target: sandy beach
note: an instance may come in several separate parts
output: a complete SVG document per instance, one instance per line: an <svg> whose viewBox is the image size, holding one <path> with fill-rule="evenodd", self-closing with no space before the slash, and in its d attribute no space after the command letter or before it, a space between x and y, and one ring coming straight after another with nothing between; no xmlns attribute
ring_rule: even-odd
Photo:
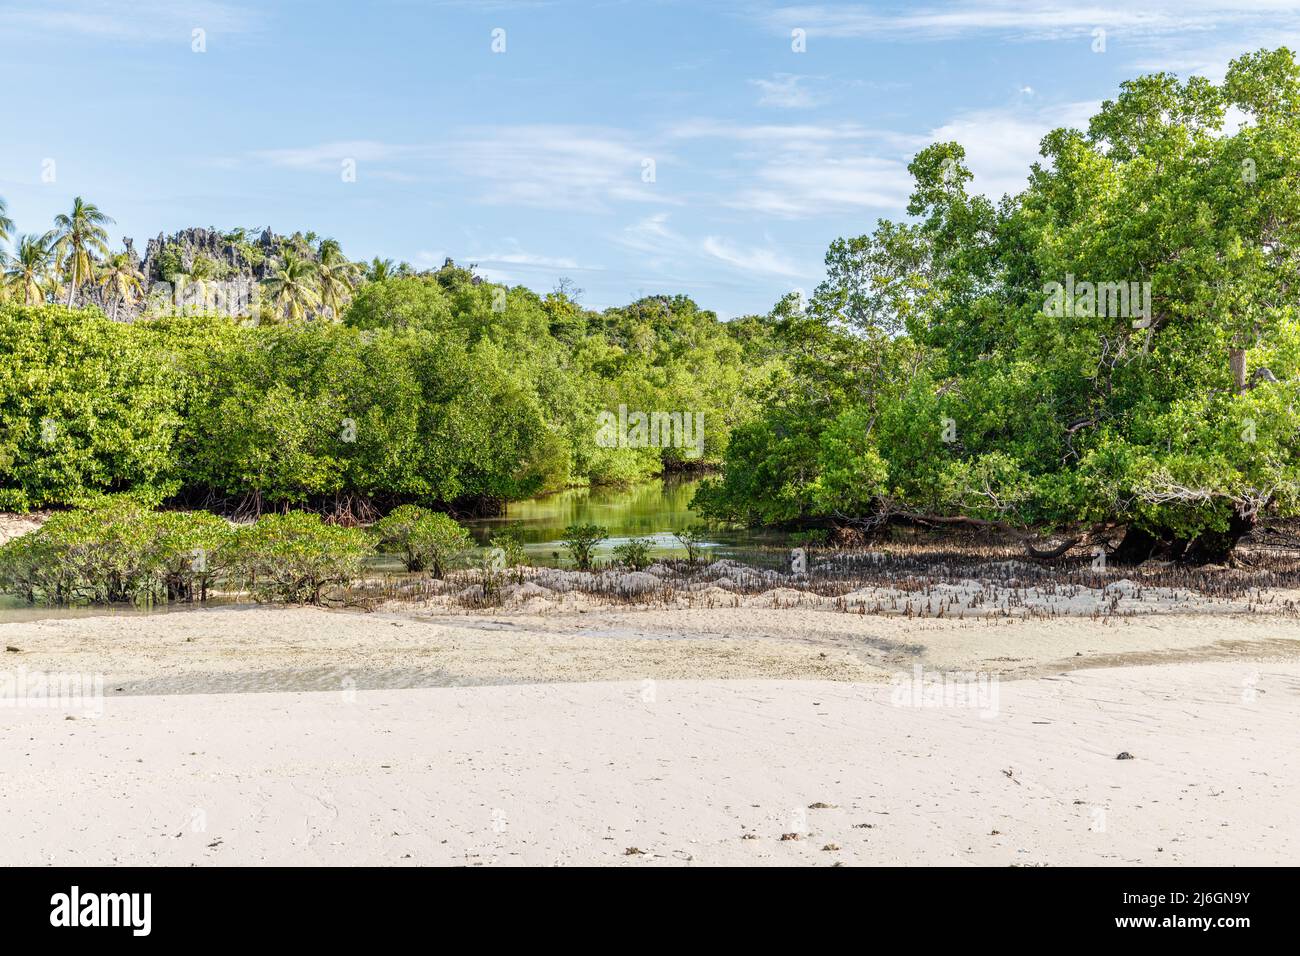
<svg viewBox="0 0 1300 956"><path fill-rule="evenodd" d="M0 777L6 811L0 830L0 854L10 864L605 864L609 865L834 864L1108 865L1290 863L1299 849L1300 779L1295 743L1300 667L1187 664L1087 671L1002 684L996 717L970 709L895 707L889 688L848 682L766 680L629 682L323 693L136 697L113 701L96 721L29 709L8 714Z"/></svg>
<svg viewBox="0 0 1300 956"><path fill-rule="evenodd" d="M88 615L1 624L5 674L98 674L105 692L97 707L0 707L6 745L0 753L0 859L9 864L917 864L1027 865L1284 864L1300 850L1300 620L1277 614L1164 613L1124 619L944 620L855 615L814 606L647 609L596 606L568 613L453 614L392 604L374 613L242 606L149 614Z"/></svg>

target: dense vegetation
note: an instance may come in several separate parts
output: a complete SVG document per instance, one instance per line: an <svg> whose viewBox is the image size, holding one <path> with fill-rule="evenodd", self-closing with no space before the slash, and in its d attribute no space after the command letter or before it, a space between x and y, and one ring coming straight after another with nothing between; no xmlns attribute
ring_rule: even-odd
<svg viewBox="0 0 1300 956"><path fill-rule="evenodd" d="M1300 70L1289 50L1246 55L1233 63L1222 84L1157 74L1126 83L1082 131L1059 129L1046 136L1025 191L996 203L968 192L963 150L955 142L932 145L909 166L916 184L905 223L882 221L871 235L837 241L827 255L828 276L805 310L792 300L778 306L779 330L792 361L764 393L764 415L732 433L724 477L701 492L701 503L712 516L755 522L830 520L868 526L892 519L1047 528L1097 540L1119 525L1127 529L1118 557L1140 561L1158 547L1189 560L1221 560L1261 515L1297 512L1300 333L1295 304L1300 259Z"/></svg>
<svg viewBox="0 0 1300 956"><path fill-rule="evenodd" d="M959 143L936 143L915 156L909 218L831 244L826 278L808 304L787 297L768 316L723 323L685 298L654 297L600 313L580 307L569 294L498 288L453 265L423 273L385 262L350 264L330 241L300 236L260 260L269 307L249 322L207 315L115 323L98 311L69 309L88 281L123 299L136 294L130 262L107 252L100 211L79 199L48 235L19 237L7 262L0 317L0 509L75 503L103 491L202 504L237 513L298 506L364 516L404 503L438 506L518 498L577 483L630 481L662 470L723 461L724 475L705 483L696 502L708 517L758 524L836 524L873 528L894 520L966 524L1064 536L1063 546L1124 535L1116 557L1140 561L1159 548L1182 560L1221 561L1262 516L1298 514L1300 350L1295 294L1300 274L1300 69L1288 49L1241 56L1219 84L1158 73L1124 84L1083 130L1057 129L1045 137L1025 190L996 202L967 190L972 177ZM597 441L597 422L617 408L703 414L705 451ZM0 203L0 240L14 230ZM575 534L577 562L591 554Z"/></svg>
<svg viewBox="0 0 1300 956"><path fill-rule="evenodd" d="M731 428L756 414L751 395L774 362L763 322L722 323L686 298L654 298L598 313L581 308L563 294L541 297L523 288L505 290L478 281L469 271L448 266L439 272L363 283L340 322L247 323L223 316L171 317L118 324L93 309L13 304L0 306L0 510L71 504L98 492L130 491L152 500L174 499L243 514L298 504L363 515L406 501L447 506L516 499L571 485L633 480L668 469L720 462ZM681 447L605 447L596 439L599 415L622 406L703 414L704 457L695 460Z"/></svg>

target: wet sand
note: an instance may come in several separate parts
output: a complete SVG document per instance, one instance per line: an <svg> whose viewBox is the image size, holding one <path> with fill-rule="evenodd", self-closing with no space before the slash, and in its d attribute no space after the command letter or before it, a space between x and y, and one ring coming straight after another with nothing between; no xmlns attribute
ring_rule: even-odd
<svg viewBox="0 0 1300 956"><path fill-rule="evenodd" d="M1010 678L1048 675L1081 668L1187 661L1300 660L1300 619L1281 615L1154 614L1131 618L979 619L966 621L863 616L814 607L759 606L678 609L595 606L571 613L445 614L394 604L374 613L243 605L162 613L68 618L0 624L0 637L9 648L0 667L104 675L108 694L144 694L399 688L603 680L812 679L884 683L916 664L942 671L975 671Z"/></svg>

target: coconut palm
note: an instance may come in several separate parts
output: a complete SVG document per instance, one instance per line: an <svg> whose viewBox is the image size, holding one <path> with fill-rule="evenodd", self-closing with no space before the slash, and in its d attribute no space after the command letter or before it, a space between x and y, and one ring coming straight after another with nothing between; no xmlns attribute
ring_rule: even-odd
<svg viewBox="0 0 1300 956"><path fill-rule="evenodd" d="M198 303L192 311L199 311L206 307L208 283L218 277L219 272L215 261L206 256L196 255L188 272L179 273L174 276L173 280L175 287L175 299L178 304L188 300L185 291L190 284L198 287Z"/></svg>
<svg viewBox="0 0 1300 956"><path fill-rule="evenodd" d="M379 282L393 277L396 271L394 262L390 259L382 259L375 257L368 266L366 272L366 279L371 282Z"/></svg>
<svg viewBox="0 0 1300 956"><path fill-rule="evenodd" d="M10 258L5 273L5 282L11 291L23 304L34 305L45 302L52 253L50 246L51 235L37 236L31 234L19 236L15 254Z"/></svg>
<svg viewBox="0 0 1300 956"><path fill-rule="evenodd" d="M304 320L308 310L319 305L319 293L316 283L317 266L315 262L300 257L290 249L283 253L280 266L261 285L279 314L291 320Z"/></svg>
<svg viewBox="0 0 1300 956"><path fill-rule="evenodd" d="M99 277L99 283L104 292L113 302L111 318L116 320L120 304L124 301L132 301L143 292L144 277L127 253L123 252L112 255L106 262Z"/></svg>
<svg viewBox="0 0 1300 956"><path fill-rule="evenodd" d="M90 278L93 271L93 253L108 254L107 234L103 226L114 222L92 203L87 203L80 197L75 197L71 213L56 215L54 250L69 275L67 306L71 308L79 282Z"/></svg>
<svg viewBox="0 0 1300 956"><path fill-rule="evenodd" d="M14 227L14 222L7 216L7 206L3 197L0 197L0 242L7 242Z"/></svg>
<svg viewBox="0 0 1300 956"><path fill-rule="evenodd" d="M333 318L337 320L345 307L358 278L357 266L345 258L338 243L332 239L327 239L321 242L319 249L319 261L316 268L316 275L322 306L328 310Z"/></svg>

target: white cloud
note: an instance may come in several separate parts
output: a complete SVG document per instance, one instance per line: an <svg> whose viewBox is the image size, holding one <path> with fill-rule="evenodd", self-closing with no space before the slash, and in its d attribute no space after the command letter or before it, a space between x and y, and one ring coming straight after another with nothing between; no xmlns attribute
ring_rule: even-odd
<svg viewBox="0 0 1300 956"><path fill-rule="evenodd" d="M350 159L360 163L364 162L387 163L421 156L425 151L420 147L395 145L372 140L351 140L318 144L313 146L255 151L254 156L277 166L318 171L331 171L339 169L343 161Z"/></svg>
<svg viewBox="0 0 1300 956"><path fill-rule="evenodd" d="M714 234L697 240L678 233L668 226L668 213L659 213L642 219L625 228L616 241L623 246L646 257L646 264L661 272L676 263L689 267L702 257L724 265L735 271L756 276L784 278L806 278L818 275L817 268L800 265L784 254L769 241L764 245L742 245Z"/></svg>
<svg viewBox="0 0 1300 956"><path fill-rule="evenodd" d="M905 204L912 185L905 166L908 158L928 141L920 137L881 130L870 130L857 124L769 124L747 125L697 119L678 124L669 134L680 139L713 138L733 141L740 151L734 155L737 168L752 167L741 177L745 185L736 193L719 199L721 205L769 216L794 219L838 213L848 208L891 209Z"/></svg>
<svg viewBox="0 0 1300 956"><path fill-rule="evenodd" d="M479 256L472 256L476 261L484 263L520 266L530 268L553 269L572 269L576 270L582 268L577 261L567 257L553 257L518 251L513 252L497 252Z"/></svg>
<svg viewBox="0 0 1300 956"><path fill-rule="evenodd" d="M1148 0L1142 4L1024 0L970 0L964 2L924 7L900 4L892 8L859 4L841 6L815 5L780 7L765 17L770 29L787 35L794 26L804 29L810 37L856 38L888 36L892 39L935 40L971 34L990 33L1025 39L1073 38L1101 27L1134 38L1199 32L1231 26L1263 22L1300 13L1300 0Z"/></svg>
<svg viewBox="0 0 1300 956"><path fill-rule="evenodd" d="M816 155L794 154L768 161L758 170L754 178L755 183L727 201L729 206L778 217L795 219L834 214L852 208L891 209L905 205L913 185L903 160L857 155L839 155L829 152L821 152Z"/></svg>
<svg viewBox="0 0 1300 956"><path fill-rule="evenodd" d="M8 0L0 10L0 26L5 32L71 34L119 40L175 43L182 48L189 48L192 29L203 28L209 35L236 34L250 32L259 28L262 18L258 10L216 0Z"/></svg>
<svg viewBox="0 0 1300 956"><path fill-rule="evenodd" d="M485 181L488 190L480 197L487 202L548 208L605 211L613 202L638 202L659 203L675 201L658 182L645 182L642 175L648 161L654 163L656 181L659 166L673 158L650 143L638 143L625 131L561 125L526 125L479 130L442 148L439 153L464 176Z"/></svg>
<svg viewBox="0 0 1300 956"><path fill-rule="evenodd" d="M624 130L540 124L464 130L439 144L397 144L365 139L328 142L310 146L264 150L250 154L256 159L286 168L335 173L346 159L356 160L359 178L367 175L401 181L438 178L445 181L449 174L483 184L476 198L487 203L592 212L607 211L613 204L625 202L675 204L681 201L658 182L660 165L674 161L671 154L651 141L640 143ZM651 167L655 174L649 182L646 173Z"/></svg>
<svg viewBox="0 0 1300 956"><path fill-rule="evenodd" d="M740 124L701 118L679 122L668 129L668 135L675 138L686 139L719 138L755 142L787 141L792 142L847 140L865 139L874 134L856 123L820 124Z"/></svg>
<svg viewBox="0 0 1300 956"><path fill-rule="evenodd" d="M801 75L786 73L775 73L771 79L754 79L749 81L751 85L756 86L760 91L759 105L783 108L807 108L815 105L819 101L808 88L802 84L810 78Z"/></svg>
<svg viewBox="0 0 1300 956"><path fill-rule="evenodd" d="M967 165L975 176L972 188L996 199L1007 193L1020 192L1027 183L1030 165L1040 159L1039 144L1046 133L1057 127L1086 128L1088 120L1099 107L1098 102L1078 102L1040 110L1020 108L975 111L961 114L931 132L927 138L929 142L957 141L965 148Z"/></svg>
<svg viewBox="0 0 1300 956"><path fill-rule="evenodd" d="M701 251L711 257L741 271L766 276L791 277L803 277L810 274L807 270L799 266L774 249L754 246L743 247L717 236L707 236L700 245Z"/></svg>

